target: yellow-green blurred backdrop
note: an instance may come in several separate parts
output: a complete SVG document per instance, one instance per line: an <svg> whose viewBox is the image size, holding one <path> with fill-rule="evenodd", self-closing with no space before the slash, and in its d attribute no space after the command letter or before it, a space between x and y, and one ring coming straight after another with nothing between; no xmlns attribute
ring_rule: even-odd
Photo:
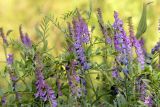
<svg viewBox="0 0 160 107"><path fill-rule="evenodd" d="M9 29L13 29L13 33L11 34L11 38L14 38L19 36L18 32L18 28L20 24L22 24L24 29L24 31L28 32L31 38L34 39L34 38L36 34L35 29L34 29L37 24L41 22L42 18L46 15L51 13L52 14L59 18L65 13L68 11L74 10L75 8L79 8L79 10L89 10L90 1L92 2L93 10L92 19L91 21L92 25L97 25L96 12L96 8L101 8L106 22L107 22L109 19L112 24L113 22L113 11L115 10L119 12L120 16L124 21L125 25L125 28L127 28L127 17L132 16L133 18L133 23L136 31L137 26L141 15L143 4L145 2L153 2L148 8L148 12L147 17L148 27L147 31L144 36L146 44L147 50L149 51L155 44L160 36L157 29L158 23L158 19L160 15L160 0L0 0L0 27L3 27L5 31ZM63 39L63 33L59 32L57 28L51 27L52 32L48 40L50 45L55 47L55 52L58 50L62 50L61 46L62 47L63 47L61 43ZM1 51L0 59L4 59L3 51ZM99 33L95 33L96 36Z"/></svg>

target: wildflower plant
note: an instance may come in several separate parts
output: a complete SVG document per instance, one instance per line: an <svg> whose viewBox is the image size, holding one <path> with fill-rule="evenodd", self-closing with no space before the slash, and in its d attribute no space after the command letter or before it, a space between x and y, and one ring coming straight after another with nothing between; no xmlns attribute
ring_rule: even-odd
<svg viewBox="0 0 160 107"><path fill-rule="evenodd" d="M134 31L134 27L132 23L132 18L128 16L128 29L127 31L124 27L127 23L124 22L121 17L123 13L116 11L113 12L113 22L105 22L103 16L103 12L99 7L95 13L97 16L96 22L90 24L89 22L93 16L92 8L85 13L77 9L64 14L63 22L59 21L59 19L54 16L50 15L45 16L39 26L36 26L36 30L37 40L35 41L30 33L24 33L25 27L22 29L22 25L19 26L19 32L18 39L11 39L8 35L12 36L10 29L6 34L2 28L0 28L0 34L3 46L5 57L5 61L3 61L6 65L2 71L2 77L8 85L6 89L1 88L0 93L2 107L18 106L37 107L135 107L139 106L156 107L160 106L159 74L160 60L160 44L158 40L157 44L148 53L143 46L147 43L143 39L143 33L147 30L146 11L148 4L144 4L141 18L138 27L137 32ZM64 49L61 54L53 55L52 51L55 52L54 48L50 48L48 45L48 38L50 34L51 24L58 28L64 36ZM100 31L98 35L93 31L95 29ZM94 28L93 25L97 25Z"/></svg>

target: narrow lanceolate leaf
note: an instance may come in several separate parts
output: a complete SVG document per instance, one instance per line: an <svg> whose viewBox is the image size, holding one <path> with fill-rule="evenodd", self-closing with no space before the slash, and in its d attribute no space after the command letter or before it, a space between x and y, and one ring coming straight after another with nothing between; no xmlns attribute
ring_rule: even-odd
<svg viewBox="0 0 160 107"><path fill-rule="evenodd" d="M140 21L139 20L139 24L137 30L136 37L139 39L143 34L145 32L147 28L147 8L148 4L152 3L151 2L143 5L143 9Z"/></svg>

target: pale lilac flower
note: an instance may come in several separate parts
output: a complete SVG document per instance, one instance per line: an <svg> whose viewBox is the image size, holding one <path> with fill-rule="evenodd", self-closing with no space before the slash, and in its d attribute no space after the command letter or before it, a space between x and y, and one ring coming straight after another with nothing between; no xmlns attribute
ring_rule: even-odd
<svg viewBox="0 0 160 107"><path fill-rule="evenodd" d="M77 56L77 58L79 62L83 69L84 70L88 70L90 68L88 63L87 62L87 61L84 50L83 45L83 43L88 43L89 38L88 35L90 33L87 33L87 28L85 27L87 27L86 23L85 25L83 21L81 18L78 20L73 20L73 23L74 27L73 25L74 31L74 44L75 52Z"/></svg>
<svg viewBox="0 0 160 107"><path fill-rule="evenodd" d="M149 107L153 107L153 101L151 96L147 96L145 99L144 104Z"/></svg>

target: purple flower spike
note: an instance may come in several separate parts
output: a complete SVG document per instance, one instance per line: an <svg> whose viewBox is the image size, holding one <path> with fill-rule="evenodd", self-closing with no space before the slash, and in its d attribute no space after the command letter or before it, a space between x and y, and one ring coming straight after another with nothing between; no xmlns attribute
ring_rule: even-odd
<svg viewBox="0 0 160 107"><path fill-rule="evenodd" d="M67 71L67 75L69 83L68 81L68 83L70 87L72 94L73 95L78 96L76 97L81 97L82 93L82 89L80 87L80 83L81 79L77 74L75 70L75 66L78 64L74 61L73 60L70 64L72 65L69 66L68 64L66 68L68 69L66 69Z"/></svg>
<svg viewBox="0 0 160 107"><path fill-rule="evenodd" d="M114 15L115 21L113 25L114 30L115 30L114 34L115 34L114 38L114 42L115 48L118 52L125 54L127 54L131 56L131 51L132 53L131 49L131 45L132 47L130 39L128 39L130 38L126 36L126 33L123 28L123 24L122 19L121 21L118 17L118 14L115 10Z"/></svg>
<svg viewBox="0 0 160 107"><path fill-rule="evenodd" d="M82 40L83 43L88 43L90 39L89 34L90 36L87 24L85 23L80 14L79 13L79 18L78 16L80 28L79 31L80 29L80 33Z"/></svg>
<svg viewBox="0 0 160 107"><path fill-rule="evenodd" d="M130 38L131 41L133 47L134 46L136 50L137 58L138 62L142 65L141 66L142 71L144 69L145 59L145 54L144 56L145 51L144 48L143 50L144 42L142 38L140 41L135 37L133 29L132 20L133 19L129 18L129 30L130 36L129 34Z"/></svg>
<svg viewBox="0 0 160 107"><path fill-rule="evenodd" d="M39 97L45 101L46 101L46 93L47 93L45 89L44 91L45 87L45 84L46 86L44 79L43 75L42 75L41 71L36 71L37 79L36 85L37 89L37 93L34 95L37 97Z"/></svg>
<svg viewBox="0 0 160 107"><path fill-rule="evenodd" d="M8 54L7 63L8 65L12 65L13 63L13 54Z"/></svg>
<svg viewBox="0 0 160 107"><path fill-rule="evenodd" d="M115 58L123 65L124 65L123 71L126 75L128 72L128 66L131 59L132 61L132 45L130 40L128 36L126 36L126 32L124 31L123 24L122 20L119 19L118 14L115 10L114 14L114 18L115 20L113 25L114 31L114 44L115 50L119 53L117 57Z"/></svg>
<svg viewBox="0 0 160 107"><path fill-rule="evenodd" d="M74 34L74 39L73 37L74 41L74 44L75 52L77 56L77 58L79 62L83 69L84 70L88 70L90 68L86 60L85 51L84 53L83 43L88 43L89 41L89 35L87 26L80 16L79 15L79 20L75 20L74 18L73 22Z"/></svg>
<svg viewBox="0 0 160 107"><path fill-rule="evenodd" d="M36 98L39 97L44 101L50 100L49 101L51 102L52 106L53 107L57 107L57 103L56 98L54 92L51 87L47 84L45 80L42 72L43 66L43 65L39 58L39 55L36 55L36 58L35 58L37 66L36 64L36 79L37 77L36 85L37 93L35 95Z"/></svg>
<svg viewBox="0 0 160 107"><path fill-rule="evenodd" d="M134 41L133 44L136 49L136 52L138 61L141 65L141 68L143 71L145 63L145 58L143 50L141 46L141 45L138 40L134 37Z"/></svg>
<svg viewBox="0 0 160 107"><path fill-rule="evenodd" d="M19 28L20 36L22 43L27 47L31 48L32 46L31 40L30 39L27 33L24 34L22 31L22 27L20 26Z"/></svg>
<svg viewBox="0 0 160 107"><path fill-rule="evenodd" d="M23 42L25 46L30 47L32 46L30 38L29 38L27 33L26 33L22 40L22 42Z"/></svg>
<svg viewBox="0 0 160 107"><path fill-rule="evenodd" d="M36 98L39 97L44 101L50 100L52 104L52 107L57 107L57 103L56 98L54 92L51 87L48 86L48 83L47 85L44 79L44 77L41 71L37 70L36 72L37 78L36 86L37 92L35 95Z"/></svg>

